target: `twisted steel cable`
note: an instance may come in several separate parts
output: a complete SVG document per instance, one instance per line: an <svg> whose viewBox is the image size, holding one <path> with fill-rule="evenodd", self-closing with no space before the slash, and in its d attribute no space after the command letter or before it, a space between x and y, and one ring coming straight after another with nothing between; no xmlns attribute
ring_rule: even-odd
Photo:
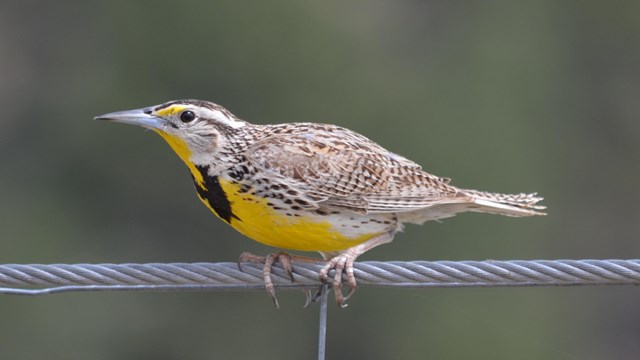
<svg viewBox="0 0 640 360"><path fill-rule="evenodd" d="M640 285L640 259L627 260L574 260L450 261L420 261L360 262L355 264L355 276L360 286L414 287L479 287L585 285ZM220 263L74 264L29 265L13 264L0 265L0 294L37 295L74 291L119 290L263 290L262 264L245 263L240 270L237 263ZM319 285L318 274L322 263L293 263L294 279L293 283L279 264L274 266L273 277L274 284L280 289L304 289L315 288Z"/></svg>

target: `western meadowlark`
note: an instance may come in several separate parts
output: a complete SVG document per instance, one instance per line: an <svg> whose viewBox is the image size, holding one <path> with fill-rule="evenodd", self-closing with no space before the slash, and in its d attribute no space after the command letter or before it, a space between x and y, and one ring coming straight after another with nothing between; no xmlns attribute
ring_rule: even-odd
<svg viewBox="0 0 640 360"><path fill-rule="evenodd" d="M544 214L545 207L537 204L542 198L534 194L502 194L463 189L452 186L449 179L432 175L422 170L420 166L404 157L389 151L362 135L339 126L313 123L293 123L270 125L255 125L239 119L223 107L211 102L196 100L178 100L146 108L110 113L94 118L142 126L155 131L169 144L190 170L198 196L213 213L244 235L261 243L283 249L319 252L326 262L319 274L321 280L327 283L329 270L335 270L332 281L337 303L342 306L357 286L352 266L356 258L374 247L392 241L394 234L402 229L404 223L420 224L426 221L447 218L461 212L471 211L518 217ZM265 286L275 302L275 294L270 275L272 262L280 260L289 273L291 256L283 253L275 253L264 259ZM343 272L351 289L346 296L341 292ZM258 258L243 254L240 261Z"/></svg>

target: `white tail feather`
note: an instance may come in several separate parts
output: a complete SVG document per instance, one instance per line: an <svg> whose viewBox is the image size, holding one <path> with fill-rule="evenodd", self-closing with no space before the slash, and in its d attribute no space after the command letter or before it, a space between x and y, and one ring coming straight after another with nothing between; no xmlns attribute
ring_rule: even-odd
<svg viewBox="0 0 640 360"><path fill-rule="evenodd" d="M476 206L470 206L469 211L486 213L497 214L506 216L519 217L539 215L546 215L546 213L536 210L541 210L545 208L544 206L539 206L532 204L518 206L513 204L480 198L476 198L473 202Z"/></svg>

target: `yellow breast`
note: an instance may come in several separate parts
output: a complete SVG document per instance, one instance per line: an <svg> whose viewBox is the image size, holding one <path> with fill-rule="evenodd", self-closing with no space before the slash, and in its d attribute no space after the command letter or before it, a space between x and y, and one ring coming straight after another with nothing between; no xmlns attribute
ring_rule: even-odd
<svg viewBox="0 0 640 360"><path fill-rule="evenodd" d="M376 234L363 234L353 237L346 236L330 222L329 218L302 214L298 216L287 216L286 211L274 209L267 205L267 199L261 198L246 193L241 193L239 185L220 179L220 185L224 191L230 204L233 214L231 218L230 225L243 234L261 243L280 248L304 251L337 251L346 249L368 240Z"/></svg>

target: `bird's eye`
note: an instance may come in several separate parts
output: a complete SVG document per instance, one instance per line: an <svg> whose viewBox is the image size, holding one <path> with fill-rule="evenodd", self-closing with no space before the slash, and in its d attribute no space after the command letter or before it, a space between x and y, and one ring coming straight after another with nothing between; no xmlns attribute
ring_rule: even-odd
<svg viewBox="0 0 640 360"><path fill-rule="evenodd" d="M192 121L196 118L196 115L191 111L188 110L183 112L180 115L180 120L185 123L188 123Z"/></svg>

